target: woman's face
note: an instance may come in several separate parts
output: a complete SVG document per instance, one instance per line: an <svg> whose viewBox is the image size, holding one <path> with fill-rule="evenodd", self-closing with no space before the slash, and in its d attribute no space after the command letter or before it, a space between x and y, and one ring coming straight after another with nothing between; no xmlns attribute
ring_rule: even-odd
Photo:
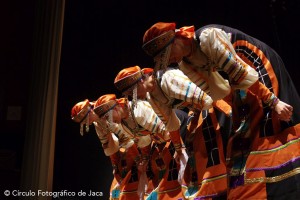
<svg viewBox="0 0 300 200"><path fill-rule="evenodd" d="M147 79L143 79L138 82L137 85L137 98L140 99L146 99L146 96L147 92L151 91L151 85L149 85L151 81L151 79L149 76ZM123 93L123 94L131 97L133 96L133 89L130 89Z"/></svg>
<svg viewBox="0 0 300 200"><path fill-rule="evenodd" d="M122 119L120 111L118 108L120 106L116 106L113 110L113 122L119 124L121 123Z"/></svg>
<svg viewBox="0 0 300 200"><path fill-rule="evenodd" d="M169 61L168 65L169 64L174 63L178 63L183 59L184 55L184 48L183 44L180 40L176 39L175 39L173 43L172 43L170 56Z"/></svg>
<svg viewBox="0 0 300 200"><path fill-rule="evenodd" d="M137 95L138 99L145 99L146 97L147 91L148 93L146 85L144 84L146 84L145 80L141 80L138 84L137 89Z"/></svg>

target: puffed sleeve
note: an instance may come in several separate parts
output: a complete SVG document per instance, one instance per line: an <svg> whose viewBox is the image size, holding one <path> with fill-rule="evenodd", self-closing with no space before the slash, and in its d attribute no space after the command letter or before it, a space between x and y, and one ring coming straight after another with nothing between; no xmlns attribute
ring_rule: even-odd
<svg viewBox="0 0 300 200"><path fill-rule="evenodd" d="M145 101L139 100L137 102L137 106L134 110L134 112L135 118L138 124L148 131L152 133L158 133L164 135L167 133L164 123L162 122L158 116L154 111L152 107L149 102Z"/></svg>
<svg viewBox="0 0 300 200"><path fill-rule="evenodd" d="M133 139L131 138L127 135L122 127L115 123L111 123L113 124L110 124L110 131L114 133L118 138L119 142L119 146L127 149L127 148L131 147L134 143Z"/></svg>
<svg viewBox="0 0 300 200"><path fill-rule="evenodd" d="M230 93L231 89L228 80L224 79L217 71L207 71L200 69L195 68L190 66L190 64L184 62L180 62L179 65L180 70L194 83L215 101L222 99L228 95Z"/></svg>
<svg viewBox="0 0 300 200"><path fill-rule="evenodd" d="M150 104L152 107L154 111L163 123L164 123L166 131L170 131L169 132L178 130L179 128L180 130L180 121L176 115L176 114L168 102L163 102L160 97L165 98L165 96L161 93L159 92L154 95L147 93L147 100Z"/></svg>
<svg viewBox="0 0 300 200"><path fill-rule="evenodd" d="M212 107L212 102L213 102L212 98L208 95L187 77L181 70L175 69L170 69L172 70L167 70L163 75L160 83L162 89L166 95L172 98L181 100L188 103L192 107L200 110L204 109L208 109Z"/></svg>
<svg viewBox="0 0 300 200"><path fill-rule="evenodd" d="M96 132L101 143L105 154L106 156L110 156L115 153L119 150L119 142L117 137L112 133L102 127L101 126L101 125L96 122L93 122L95 127Z"/></svg>
<svg viewBox="0 0 300 200"><path fill-rule="evenodd" d="M258 79L258 73L250 66L241 59L236 53L232 45L228 34L222 30L217 28L208 28L203 30L199 37L201 42L200 45L202 50L209 58L212 65L215 66L212 70L223 71L227 73L228 75L233 89L246 89L255 83Z"/></svg>

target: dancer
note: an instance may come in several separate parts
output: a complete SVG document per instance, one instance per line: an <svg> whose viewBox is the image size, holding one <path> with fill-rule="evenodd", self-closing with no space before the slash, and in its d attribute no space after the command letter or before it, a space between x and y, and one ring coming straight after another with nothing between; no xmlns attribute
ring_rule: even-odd
<svg viewBox="0 0 300 200"><path fill-rule="evenodd" d="M104 120L98 117L98 115L93 111L94 106L94 102L90 102L87 98L86 100L75 103L71 111L71 116L73 121L80 123L81 128L80 132L82 136L84 132L84 124L85 126L85 131L89 133L89 125L94 124L96 132L102 145L105 155L109 157L111 161L112 165L114 178L111 185L110 192L111 199L117 199L116 196L118 196L119 190L119 182L121 182L125 175L125 171L119 170L118 165L122 162L122 158L126 157L130 162L134 161L138 163L140 162L140 154L138 150L136 145L132 139L128 138L124 132L117 124L113 123L109 124ZM130 170L130 166L125 166L128 167Z"/></svg>
<svg viewBox="0 0 300 200"><path fill-rule="evenodd" d="M139 183L145 186L139 186L137 182L130 182L125 179L120 183L120 199L125 198L125 196L132 198L136 198L138 193L140 199L139 189L144 189L146 184L148 187L144 195L148 199L164 199L181 198L181 187L178 181L178 171L180 167L174 159L174 147L170 140L169 134L166 130L164 125L155 113L150 105L147 101L137 100L134 105L133 102L129 101L125 98L116 99L115 94L107 94L102 96L96 101L94 110L100 118L106 118L109 123L114 122L119 124L126 132L131 137L137 139L141 137L150 136L152 141L150 148L144 148L140 149L142 153L142 159L138 167L140 171L138 174ZM171 190L160 194L155 190L158 185L169 188ZM148 177L143 176L145 171Z"/></svg>
<svg viewBox="0 0 300 200"><path fill-rule="evenodd" d="M195 111L198 115L203 109L208 117L203 120L194 119L192 124L195 124L199 131L205 129L207 138L202 138L193 140L193 133L187 133L186 140L188 145L187 148L189 156L189 165L195 164L194 152L191 151L194 146L198 146L197 150L197 164L201 163L201 167L209 156L209 160L217 160L212 164L210 164L206 167L210 167L211 171L202 170L197 172L189 170L185 170L185 177L182 182L184 197L189 198L204 196L208 197L213 195L218 196L223 196L226 191L226 170L221 137L219 128L214 111L211 98L202 90L189 80L179 69L173 68L169 68L164 71L158 71L157 74L153 74L153 69L145 68L141 69L138 65L120 70L115 79L115 85L123 94L131 96L134 99L147 99L150 103L155 111L166 125L166 127L171 127L173 131L178 130L177 120L176 115L172 116L170 113L174 112L174 108L187 108ZM222 101L217 101L214 106L229 116L231 112L230 106ZM203 195L198 193L198 188L205 179L210 180L205 190L203 188ZM209 149L205 152L198 151L205 146ZM218 187L211 183L218 179ZM219 178L212 179L215 175ZM190 176L193 176L193 180L191 180ZM200 136L200 133L196 135Z"/></svg>
<svg viewBox="0 0 300 200"><path fill-rule="evenodd" d="M233 121L235 133L231 136L227 153L229 180L229 199L243 199L252 198L265 199L269 197L288 196L295 197L299 195L296 172L298 165L295 161L299 147L293 141L299 140L299 96L288 74L280 57L274 50L264 43L236 29L220 25L209 25L194 31L194 26L175 29L176 23L164 23L158 22L145 32L143 48L147 53L155 58L157 65L162 67L172 62L177 62L184 73L197 84L204 82L208 83L213 99L224 98L229 92L218 92L223 91L219 83L224 80L217 71L222 71L226 73L221 75L228 77L232 92L228 101L233 107ZM166 35L170 36L156 48L151 48ZM282 186L287 180L291 180L286 190L282 190ZM277 159L279 155L284 155L283 159ZM223 94L218 97L213 94ZM289 149L287 154L284 149ZM274 149L271 154L270 149Z"/></svg>

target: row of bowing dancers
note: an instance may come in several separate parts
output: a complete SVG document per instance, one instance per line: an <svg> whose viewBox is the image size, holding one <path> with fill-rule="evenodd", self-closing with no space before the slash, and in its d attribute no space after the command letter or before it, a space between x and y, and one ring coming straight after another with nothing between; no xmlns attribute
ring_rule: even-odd
<svg viewBox="0 0 300 200"><path fill-rule="evenodd" d="M153 58L155 65L151 67L129 66L118 72L113 83L123 96L119 97L110 93L104 94L94 101L86 99L75 104L71 111L71 116L74 121L80 123L80 133L87 132L91 124L93 124L106 156L110 158L114 176L110 190L110 199L141 199L154 200L175 199L293 199L300 196L300 160L300 115L300 99L296 89L278 54L266 44L238 30L226 26L213 24L202 27L195 31L195 26L176 27L176 23L159 22L152 25L144 34L142 47L146 53Z"/></svg>

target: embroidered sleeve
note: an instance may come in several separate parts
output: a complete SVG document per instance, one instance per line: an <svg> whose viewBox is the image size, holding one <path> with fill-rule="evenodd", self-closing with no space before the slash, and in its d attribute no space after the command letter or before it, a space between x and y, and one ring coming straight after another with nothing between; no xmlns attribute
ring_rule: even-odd
<svg viewBox="0 0 300 200"><path fill-rule="evenodd" d="M180 128L180 121L178 118L170 105L162 103L163 102L159 101L153 96L148 93L147 95L147 99L154 111L163 123L164 123L166 131L171 132L169 131L174 131Z"/></svg>
<svg viewBox="0 0 300 200"><path fill-rule="evenodd" d="M115 123L114 123L110 125L110 131L114 133L118 138L119 142L119 146L122 147L126 148L126 149L132 146L134 143L133 139L128 136L122 127Z"/></svg>
<svg viewBox="0 0 300 200"><path fill-rule="evenodd" d="M119 148L119 142L117 137L112 133L105 129L101 129L101 126L96 122L94 122L95 129L102 145L104 152L106 156L109 156L117 152Z"/></svg>
<svg viewBox="0 0 300 200"><path fill-rule="evenodd" d="M250 66L241 59L236 53L232 45L228 34L220 29L216 28L207 28L201 33L200 38L201 43L200 45L202 50L207 56L211 58L211 61L215 66L213 70L223 71L227 73L231 82L231 86L235 89L247 89L258 80L258 75L256 71Z"/></svg>
<svg viewBox="0 0 300 200"><path fill-rule="evenodd" d="M139 125L146 129L147 130L152 133L160 133L165 134L165 132L166 132L164 123L163 123L154 111L151 105L146 101L140 101L140 99L137 103L137 107L134 110L134 112L135 118Z"/></svg>
<svg viewBox="0 0 300 200"><path fill-rule="evenodd" d="M250 87L249 90L250 91L254 94L258 96L266 105L272 109L276 106L279 101L278 97L274 96L276 95L270 91L265 85L258 81Z"/></svg>
<svg viewBox="0 0 300 200"><path fill-rule="evenodd" d="M161 83L161 87L164 92L170 97L176 99L182 100L187 103L192 107L200 110L204 109L208 109L212 107L212 100L210 96L208 95L194 83L185 75L183 73L181 70L173 69L171 70L167 70L162 77Z"/></svg>

